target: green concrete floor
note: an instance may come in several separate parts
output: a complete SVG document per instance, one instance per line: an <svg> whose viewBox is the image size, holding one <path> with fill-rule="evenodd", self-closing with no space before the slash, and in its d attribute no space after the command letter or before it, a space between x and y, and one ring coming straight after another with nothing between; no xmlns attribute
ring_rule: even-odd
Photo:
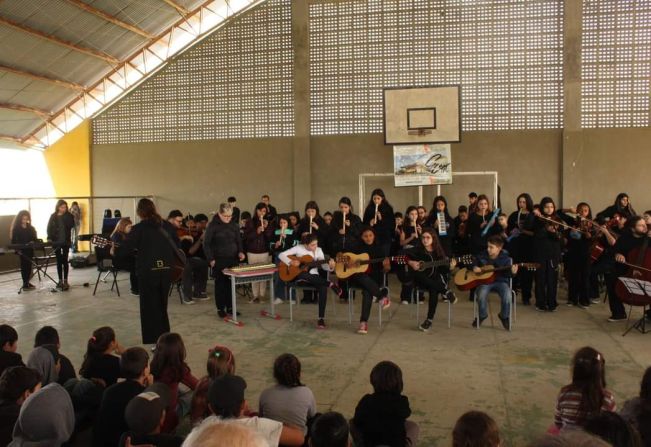
<svg viewBox="0 0 651 447"><path fill-rule="evenodd" d="M459 302L453 307L452 328L447 328L447 304L441 302L432 331L426 334L417 330L412 306L400 306L395 299L400 284L392 282L393 304L384 316L392 319L377 328L377 306L373 307L368 336L355 334L356 324L348 325L347 305L337 303L335 318L331 297L328 309L328 330L315 331L316 305L300 305L291 323L287 304L277 307L283 318L278 321L258 316L263 304L249 304L242 297L238 304L245 326L237 327L218 320L212 300L185 307L173 295L169 307L172 329L183 336L188 352L188 362L196 376L204 374L207 349L217 343L231 347L236 355L237 370L248 382L247 394L251 408L256 408L258 394L272 383L272 365L274 357L284 352L295 353L303 363L303 381L315 392L319 411L337 410L351 417L361 395L370 391L369 372L377 362L387 359L396 362L403 370L406 394L410 400L413 418L421 427L420 446L449 446L451 430L457 418L468 409L481 409L492 415L501 428L505 446L521 446L540 434L551 424L557 392L569 379L569 364L572 353L581 346L592 345L604 354L607 362L607 381L619 404L637 394L642 373L651 363L651 336L633 332L623 338L624 323L607 323L608 305L599 303L586 310L566 307L564 286L560 292L558 313L538 313L531 307L518 306L517 320L511 333L503 330L497 317L498 306L496 297L491 298L491 316L479 331L470 327L473 310L466 293L459 293ZM107 284L101 284L96 297L92 297L92 288L82 287L85 282L95 283L96 270L90 268L71 271L71 291L64 293L52 293L46 288L17 295L18 282L16 274L0 276L1 322L13 325L19 332L19 353L29 354L36 329L46 324L55 326L60 332L63 351L79 368L87 339L95 327L111 325L125 346L140 344L138 298L128 295L128 280L125 274L120 274L121 298L110 292ZM355 312L358 318L360 304L356 303Z"/></svg>

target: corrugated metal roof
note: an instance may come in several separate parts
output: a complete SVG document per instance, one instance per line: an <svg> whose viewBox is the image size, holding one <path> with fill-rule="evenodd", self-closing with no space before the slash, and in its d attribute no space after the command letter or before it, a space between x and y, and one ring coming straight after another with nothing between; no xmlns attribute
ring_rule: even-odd
<svg viewBox="0 0 651 447"><path fill-rule="evenodd" d="M80 90L36 79L33 75L42 76L76 83L88 87L99 81L114 69L116 64L46 39L51 36L82 48L90 49L112 56L118 61L124 61L148 44L149 39L84 9L71 0L0 0L0 18L17 25L0 23L0 64L26 74L7 73L0 68L0 102L53 111L59 110L79 96ZM179 11L162 0L81 0L87 5L154 36L159 35L183 17ZM21 138L26 136L42 124L42 117L30 113L0 108L0 134ZM203 4L206 0L174 0L188 10L193 10ZM35 35L31 30L43 35Z"/></svg>
<svg viewBox="0 0 651 447"><path fill-rule="evenodd" d="M162 46L158 43L165 41L172 55L190 43L179 38L174 43L166 37L169 29L189 17L182 15L210 3L220 17L227 17L263 0L239 0L236 7L227 0L0 0L0 101L7 106L0 109L0 137L18 138L25 142L29 136L64 128L51 123L43 130L44 116L39 114L41 110L56 112L46 120L52 120L68 116L60 113L80 98L85 99L97 83L117 69L122 69L124 63L152 42L157 42L158 52ZM132 70L151 72L161 61L154 56L138 58L135 65L146 64ZM30 112L11 110L20 106L35 109ZM208 29L217 25L214 20ZM162 52L161 59L167 57Z"/></svg>
<svg viewBox="0 0 651 447"><path fill-rule="evenodd" d="M10 110L0 109L0 119L1 133L5 135L11 135L18 136L26 134L42 123L42 119L30 113Z"/></svg>

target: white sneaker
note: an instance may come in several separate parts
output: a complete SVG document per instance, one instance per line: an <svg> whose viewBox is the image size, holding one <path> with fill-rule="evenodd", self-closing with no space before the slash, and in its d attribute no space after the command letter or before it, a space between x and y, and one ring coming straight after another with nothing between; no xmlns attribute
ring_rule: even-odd
<svg viewBox="0 0 651 447"><path fill-rule="evenodd" d="M274 305L279 305L284 303L284 300L280 298L275 298L274 303Z"/></svg>
<svg viewBox="0 0 651 447"><path fill-rule="evenodd" d="M404 305L408 305L409 303L410 302L406 300L402 300L401 304Z"/></svg>

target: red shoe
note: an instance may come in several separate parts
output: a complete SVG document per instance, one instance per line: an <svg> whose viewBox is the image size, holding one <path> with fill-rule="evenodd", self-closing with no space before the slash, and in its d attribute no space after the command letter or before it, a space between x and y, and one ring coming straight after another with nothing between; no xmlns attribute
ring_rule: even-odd
<svg viewBox="0 0 651 447"><path fill-rule="evenodd" d="M385 310L389 308L391 304L391 302L389 298L387 297L385 297L380 300L380 305L382 306L382 310Z"/></svg>
<svg viewBox="0 0 651 447"><path fill-rule="evenodd" d="M364 335L368 333L368 323L366 322L360 322L359 327L357 331L358 334L364 334Z"/></svg>

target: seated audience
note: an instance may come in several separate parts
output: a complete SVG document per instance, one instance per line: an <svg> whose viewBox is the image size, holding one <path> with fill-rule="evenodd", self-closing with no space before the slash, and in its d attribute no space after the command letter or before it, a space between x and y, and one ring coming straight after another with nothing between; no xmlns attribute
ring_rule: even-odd
<svg viewBox="0 0 651 447"><path fill-rule="evenodd" d="M0 327L0 375L7 367L18 366L24 366L21 355L17 353L18 343L18 334L14 328L3 323Z"/></svg>
<svg viewBox="0 0 651 447"><path fill-rule="evenodd" d="M291 354L282 354L274 361L273 373L278 385L265 389L259 397L259 412L260 416L275 420L291 426L300 428L305 436L308 431L308 420L316 416L316 403L314 395L310 389L301 383L301 364L297 357Z"/></svg>
<svg viewBox="0 0 651 447"><path fill-rule="evenodd" d="M267 447L268 445L264 438L263 438L252 429L238 424L206 424L192 431L183 443L183 447Z"/></svg>
<svg viewBox="0 0 651 447"><path fill-rule="evenodd" d="M370 380L374 390L374 394L366 394L357 405L352 423L351 432L356 443L358 437L362 444L371 446L382 445L393 447L403 447L417 444L419 428L417 424L406 420L411 414L408 397L402 395L403 387L402 372L398 365L389 361L382 361L373 368L370 375Z"/></svg>
<svg viewBox="0 0 651 447"><path fill-rule="evenodd" d="M114 447L118 445L121 436L128 428L124 415L127 404L136 396L144 391L146 387L153 383L153 377L150 373L149 366L149 356L144 348L134 347L124 351L120 358L120 367L121 375L125 380L110 386L105 390L96 419L93 431L93 447Z"/></svg>
<svg viewBox="0 0 651 447"><path fill-rule="evenodd" d="M77 378L75 369L70 360L60 352L61 348L60 338L57 330L51 326L44 326L38 330L35 337L34 348L45 345L55 345L59 354L60 365L59 378L58 382L62 385L71 378Z"/></svg>
<svg viewBox="0 0 651 447"><path fill-rule="evenodd" d="M225 375L214 380L209 390L208 397L210 408L214 415L208 418L200 425L199 430L206 425L218 423L234 423L247 426L263 437L269 447L275 447L279 445L288 446L302 446L304 442L304 436L302 430L296 428L285 426L281 423L270 419L255 416L251 417L245 416L247 405L244 395L246 383L241 377L232 375Z"/></svg>
<svg viewBox="0 0 651 447"><path fill-rule="evenodd" d="M452 443L453 447L500 447L500 438L499 429L495 421L486 413L479 411L469 411L461 416L456 423L452 433L453 441Z"/></svg>
<svg viewBox="0 0 651 447"><path fill-rule="evenodd" d="M610 444L595 436L587 433L581 430L569 430L558 435L548 434L529 444L529 447L611 447Z"/></svg>
<svg viewBox="0 0 651 447"><path fill-rule="evenodd" d="M213 380L228 374L235 374L235 359L233 353L226 347L220 346L216 346L210 349L207 362L207 375L199 380L192 397L191 404L190 418L193 426L196 426L211 414L208 405L207 397L209 388Z"/></svg>
<svg viewBox="0 0 651 447"><path fill-rule="evenodd" d="M651 446L651 366L645 372L642 381L639 396L626 401L623 406L620 414L637 429L645 446Z"/></svg>
<svg viewBox="0 0 651 447"><path fill-rule="evenodd" d="M351 447L352 445L349 434L349 425L345 418L340 413L334 412L328 412L317 417L311 427L310 432L310 436L309 447Z"/></svg>
<svg viewBox="0 0 651 447"><path fill-rule="evenodd" d="M18 418L21 406L26 399L41 388L40 377L38 372L24 366L14 366L6 369L0 376L0 447L5 447L11 442L13 430L16 422Z"/></svg>
<svg viewBox="0 0 651 447"><path fill-rule="evenodd" d="M614 447L641 447L642 445L640 437L635 428L621 416L616 413L604 411L600 414L588 420L585 425L585 431L599 437L610 444Z"/></svg>
<svg viewBox="0 0 651 447"><path fill-rule="evenodd" d="M63 387L57 383L50 383L29 396L22 405L13 433L13 440L8 446L13 447L35 447L39 446L58 447L67 442L73 433L75 421L73 407L70 397Z"/></svg>
<svg viewBox="0 0 651 447"><path fill-rule="evenodd" d="M582 427L589 418L599 415L603 411L615 411L616 407L614 396L606 389L605 370L605 359L601 353L590 347L584 347L577 351L572 362L572 383L562 388L558 397L554 423L558 429Z"/></svg>
<svg viewBox="0 0 651 447"><path fill-rule="evenodd" d="M113 354L121 354L125 350L123 346L119 344L116 338L114 330L110 327L105 326L95 330L87 343L87 348L82 365L80 369L80 375L87 379L92 379L106 387L110 386L116 383L121 376L120 369L120 358Z"/></svg>
<svg viewBox="0 0 651 447"><path fill-rule="evenodd" d="M174 435L162 433L161 429L165 419L166 409L168 406L169 392L167 388L164 384L156 384L133 398L128 403L124 412L124 417L130 430L124 433L120 441L120 447L126 446L128 437L132 446L145 445L149 445L155 447L179 447L183 444L183 439Z"/></svg>
<svg viewBox="0 0 651 447"><path fill-rule="evenodd" d="M178 385L182 384L191 390L195 389L198 382L197 378L193 376L189 367L186 363L186 348L180 335L176 333L164 333L159 338L156 345L156 350L151 363L151 371L156 382L162 382L170 388L171 393L162 430L163 433L172 433L178 425L179 419L189 412L191 393L187 392L180 395Z"/></svg>

